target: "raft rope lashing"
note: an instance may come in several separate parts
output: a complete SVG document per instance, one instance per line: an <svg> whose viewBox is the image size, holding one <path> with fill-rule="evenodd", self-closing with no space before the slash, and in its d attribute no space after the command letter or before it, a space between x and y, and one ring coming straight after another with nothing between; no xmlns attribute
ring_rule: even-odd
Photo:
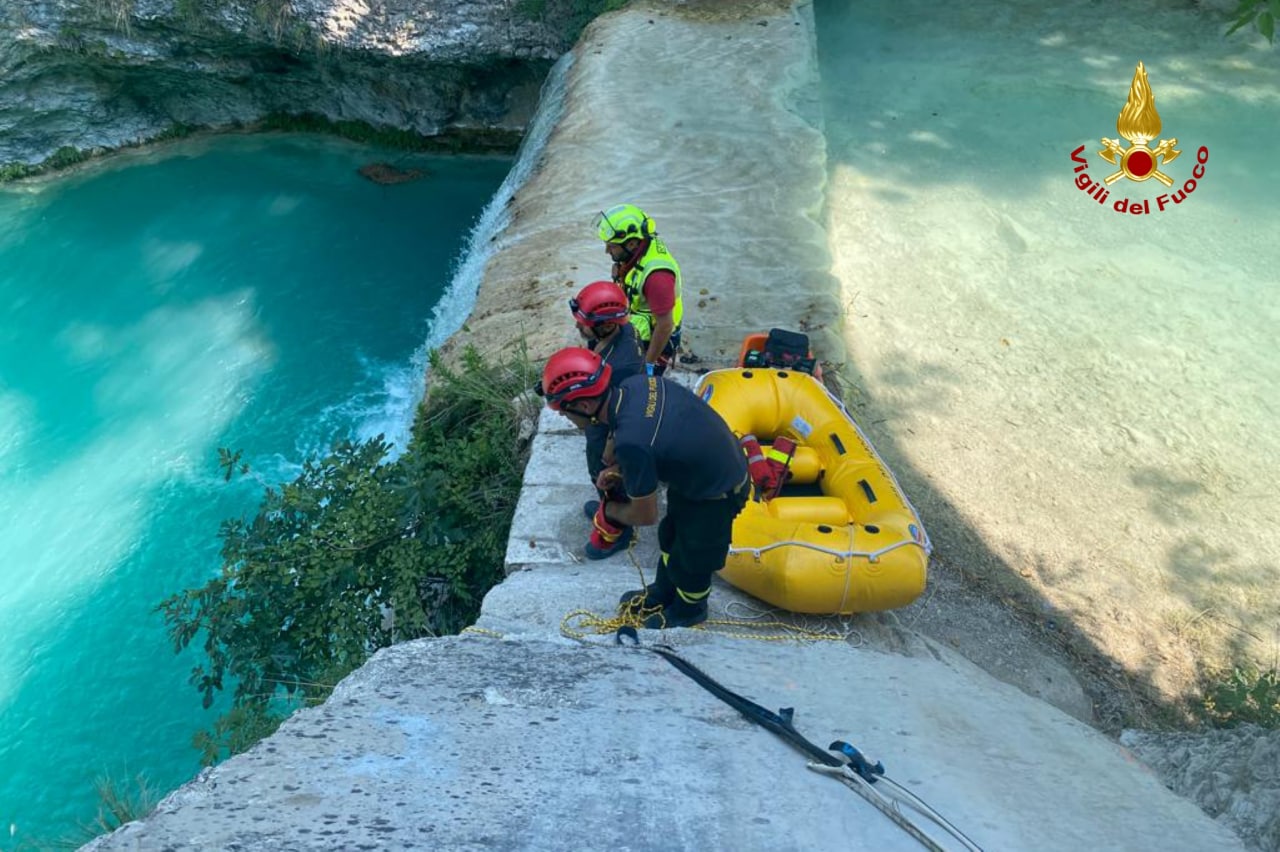
<svg viewBox="0 0 1280 852"><path fill-rule="evenodd" d="M839 606L837 612L844 612L848 601L848 596L852 585L853 573L853 559L842 559L844 566L844 577L845 581ZM856 527L851 524L847 526L849 537L849 548L853 549L856 532Z"/></svg>
<svg viewBox="0 0 1280 852"><path fill-rule="evenodd" d="M864 559L873 563L889 552L905 546L913 546L920 547L929 553L928 545L912 539L905 539L874 551L864 551L854 550L851 545L849 550L840 550L827 547L803 540L786 539L776 541L760 547L730 547L728 553L732 555L750 554L758 561L764 553L778 548L792 546L817 551L834 557L850 559Z"/></svg>

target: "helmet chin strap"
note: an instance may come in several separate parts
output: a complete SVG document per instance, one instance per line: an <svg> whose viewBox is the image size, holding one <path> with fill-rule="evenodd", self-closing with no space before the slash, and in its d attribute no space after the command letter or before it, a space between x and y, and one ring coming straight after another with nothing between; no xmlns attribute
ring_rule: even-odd
<svg viewBox="0 0 1280 852"><path fill-rule="evenodd" d="M643 239L639 239L638 243L634 249L628 249L625 244L619 244L626 253L626 257L618 263L625 265L632 263L640 257L643 249L647 246L647 240Z"/></svg>
<svg viewBox="0 0 1280 852"><path fill-rule="evenodd" d="M591 328L591 332L595 341L602 342L608 339L617 331L618 325L615 323L605 323ZM601 329L605 324L611 327L610 331L606 333Z"/></svg>
<svg viewBox="0 0 1280 852"><path fill-rule="evenodd" d="M598 398L597 406L590 416L590 421L591 425L599 425L600 421L598 417L609 395L607 391Z"/></svg>

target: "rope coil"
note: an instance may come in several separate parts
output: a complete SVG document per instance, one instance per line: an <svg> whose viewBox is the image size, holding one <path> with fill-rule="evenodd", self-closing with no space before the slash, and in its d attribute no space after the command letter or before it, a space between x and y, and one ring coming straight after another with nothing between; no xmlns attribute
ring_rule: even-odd
<svg viewBox="0 0 1280 852"><path fill-rule="evenodd" d="M710 619L689 629L712 633L730 638L750 639L758 641L846 641L855 636L859 645L862 639L844 620L841 631L834 631L828 627L812 628L775 619L745 618ZM620 605L618 612L610 617L585 609L572 610L563 617L560 628L560 635L583 642L588 636L615 634L622 628L643 629L646 618L662 612L662 607L644 608ZM639 579L640 589L648 588L645 575L634 555L639 536L634 535L626 551ZM760 635L763 630L775 631L770 635Z"/></svg>

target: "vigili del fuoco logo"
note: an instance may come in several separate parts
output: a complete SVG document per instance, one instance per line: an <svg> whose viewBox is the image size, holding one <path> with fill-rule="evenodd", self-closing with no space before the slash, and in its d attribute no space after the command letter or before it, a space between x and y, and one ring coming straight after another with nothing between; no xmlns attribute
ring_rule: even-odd
<svg viewBox="0 0 1280 852"><path fill-rule="evenodd" d="M1082 145L1071 152L1071 159L1075 164L1075 185L1102 206L1108 204L1112 193L1110 187L1122 178L1140 184L1153 178L1171 190L1177 181L1175 175L1164 170L1181 155L1176 137L1161 139L1151 148L1148 143L1160 136L1162 125L1143 63L1139 61L1132 81L1128 98L1118 117L1116 127L1120 136L1130 144L1127 148L1117 139L1101 138L1103 149L1097 153L1118 170L1097 182L1088 172L1089 162L1082 155L1086 147ZM1178 189L1159 194L1154 199L1155 212L1163 212L1183 203L1196 189L1198 180L1203 179L1209 154L1207 147L1201 146L1197 149L1191 174ZM1153 198L1130 199L1127 195L1111 204L1111 209L1120 213L1151 214Z"/></svg>

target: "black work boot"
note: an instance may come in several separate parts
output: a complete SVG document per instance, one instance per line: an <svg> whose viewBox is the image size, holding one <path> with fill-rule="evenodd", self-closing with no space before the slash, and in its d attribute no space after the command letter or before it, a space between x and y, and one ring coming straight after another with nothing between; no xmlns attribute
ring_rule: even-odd
<svg viewBox="0 0 1280 852"><path fill-rule="evenodd" d="M646 618L643 627L650 629L666 629L695 626L707 620L709 613L708 603L705 597L693 603L683 600L678 593L672 602L663 607L662 611Z"/></svg>
<svg viewBox="0 0 1280 852"><path fill-rule="evenodd" d="M643 588L626 592L619 598L619 610L621 614L627 611L648 610L666 606L676 597L676 588L669 578L667 572L666 562L663 556L659 556L654 581Z"/></svg>
<svg viewBox="0 0 1280 852"><path fill-rule="evenodd" d="M644 589L631 590L623 594L619 600L619 611L624 612L630 610L648 610L667 606L675 597L675 587L657 582L646 585Z"/></svg>

